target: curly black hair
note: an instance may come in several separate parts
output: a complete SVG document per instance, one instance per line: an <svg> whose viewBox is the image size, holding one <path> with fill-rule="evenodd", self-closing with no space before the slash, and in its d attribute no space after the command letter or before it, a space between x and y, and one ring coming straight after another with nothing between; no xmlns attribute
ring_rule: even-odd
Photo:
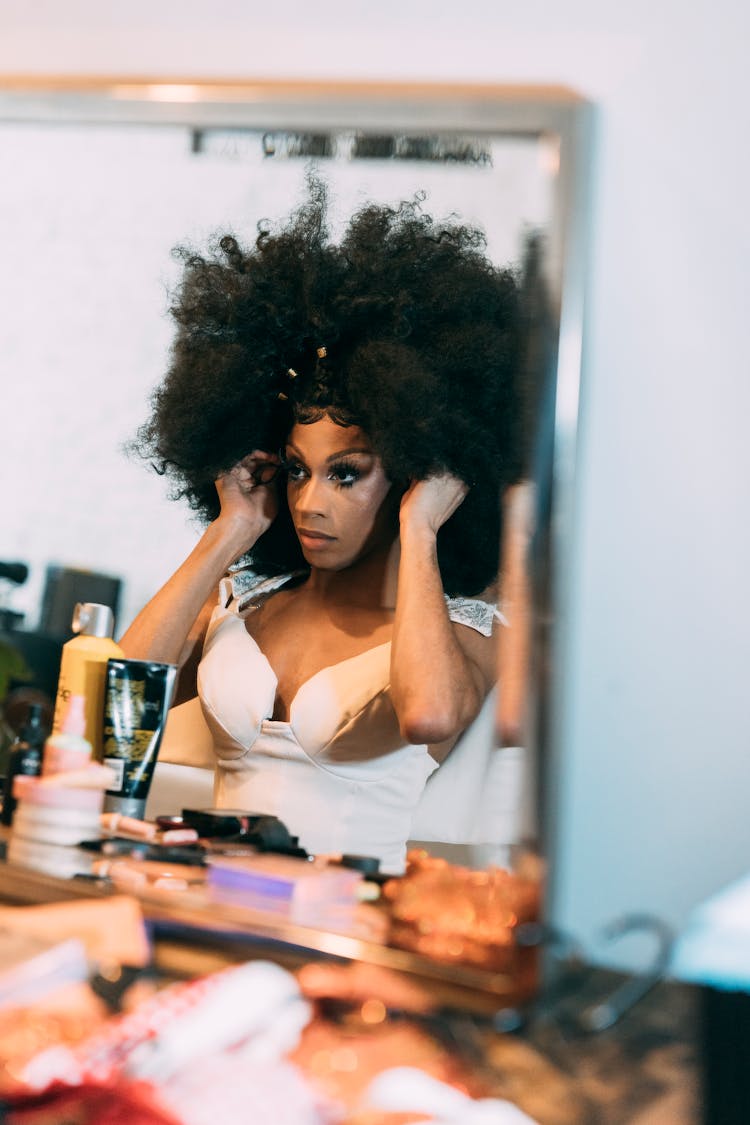
<svg viewBox="0 0 750 1125"><path fill-rule="evenodd" d="M404 484L447 469L471 485L466 499L438 533L438 559L446 594L471 596L494 582L498 569L502 490L522 476L523 440L521 380L523 371L524 327L519 280L512 268L498 268L487 259L483 233L455 220L437 222L422 210L422 196L393 207L369 204L354 215L337 245L329 240L326 186L311 178L306 200L279 229L263 223L253 246L244 249L233 234L226 234L205 254L179 248L185 269L170 311L178 325L167 376L153 394L151 419L138 431L135 448L171 479L173 496L184 497L208 522L219 514L215 480L253 449L279 450L295 421L307 422L325 412L342 424L357 423L366 432L390 480ZM283 495L280 515L251 551L250 562L263 573L281 573L305 565Z"/></svg>

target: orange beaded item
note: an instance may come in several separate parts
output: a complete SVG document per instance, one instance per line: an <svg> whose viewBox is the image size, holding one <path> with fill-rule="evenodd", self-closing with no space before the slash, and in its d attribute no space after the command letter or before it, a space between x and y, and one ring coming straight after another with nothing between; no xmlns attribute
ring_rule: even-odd
<svg viewBox="0 0 750 1125"><path fill-rule="evenodd" d="M540 913L541 885L539 881L498 867L476 870L458 866L420 851L409 852L406 875L385 883L383 894L390 907L390 944L447 963L469 965L495 972L507 973L516 979L521 992L533 991L536 969L536 951L515 941L518 925L538 922Z"/></svg>

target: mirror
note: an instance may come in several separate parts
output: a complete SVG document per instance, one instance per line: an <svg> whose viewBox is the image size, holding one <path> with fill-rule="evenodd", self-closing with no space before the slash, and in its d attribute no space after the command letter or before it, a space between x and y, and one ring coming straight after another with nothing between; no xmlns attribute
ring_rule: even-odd
<svg viewBox="0 0 750 1125"><path fill-rule="evenodd" d="M203 246L215 231L232 227L243 240L253 239L258 220L283 218L301 198L305 173L311 162L330 186L336 223L368 198L391 203L425 192L425 210L440 218L452 213L485 229L488 255L498 263L520 263L529 234L537 234L553 332L547 383L536 421L531 529L533 533L531 672L518 704L519 742L542 758L545 789L556 786L554 732L562 689L556 653L561 641L552 627L564 614L567 519L570 507L579 381L582 290L582 192L587 110L569 91L256 84L250 85L49 84L0 88L0 140L5 161L0 210L1 276L5 296L0 331L5 406L0 458L5 489L2 555L29 563L30 580L14 593L13 604L35 627L48 565L55 564L119 576L123 581L118 633L188 552L199 532L185 507L167 501L164 481L121 453L146 414L148 396L164 372L173 328L167 314L168 292L179 271L169 252L181 242ZM554 834L553 810L542 817L546 835Z"/></svg>

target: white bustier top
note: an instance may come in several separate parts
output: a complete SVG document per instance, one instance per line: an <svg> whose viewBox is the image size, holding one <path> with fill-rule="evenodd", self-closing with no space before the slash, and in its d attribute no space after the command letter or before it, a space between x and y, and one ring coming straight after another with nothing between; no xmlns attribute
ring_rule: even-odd
<svg viewBox="0 0 750 1125"><path fill-rule="evenodd" d="M290 574L255 585L247 596L233 597L230 580L223 581L219 603L211 617L198 674L198 693L217 757L215 785L215 806L277 815L307 851L378 856L383 872L403 872L412 815L427 780L437 766L426 745L405 745L389 695L390 641L320 670L302 685L291 703L289 721L272 720L278 683L272 667L245 627L245 617L257 607L257 599L287 582ZM497 610L486 603L464 598L447 600L450 619L466 623L489 636Z"/></svg>

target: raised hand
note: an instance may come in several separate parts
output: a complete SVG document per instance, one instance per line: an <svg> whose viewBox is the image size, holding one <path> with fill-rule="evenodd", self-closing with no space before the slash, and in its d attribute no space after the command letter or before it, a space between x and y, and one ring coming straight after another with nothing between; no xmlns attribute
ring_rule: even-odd
<svg viewBox="0 0 750 1125"><path fill-rule="evenodd" d="M400 519L402 530L406 528L419 530L424 529L437 533L438 529L450 518L463 501L469 490L467 485L459 478L447 472L443 472L429 477L423 480L413 481L402 498L400 510Z"/></svg>
<svg viewBox="0 0 750 1125"><path fill-rule="evenodd" d="M278 499L275 480L279 467L279 459L277 455L260 450L254 450L219 478L216 483L221 509L218 523L246 526L249 537L253 542L268 529L278 511Z"/></svg>

